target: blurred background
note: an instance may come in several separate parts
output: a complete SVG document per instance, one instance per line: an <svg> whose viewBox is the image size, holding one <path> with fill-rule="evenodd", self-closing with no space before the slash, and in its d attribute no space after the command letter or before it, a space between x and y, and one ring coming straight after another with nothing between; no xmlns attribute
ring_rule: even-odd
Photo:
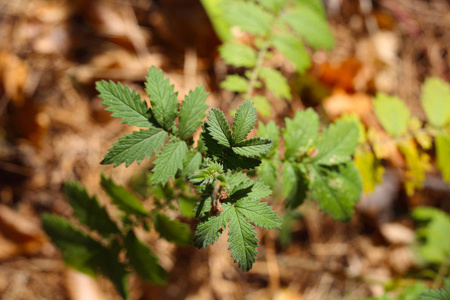
<svg viewBox="0 0 450 300"><path fill-rule="evenodd" d="M128 185L145 172L149 163L115 168L98 164L112 143L128 129L105 111L95 89L95 81L103 79L118 81L128 85L146 97L143 83L148 69L153 65L163 70L179 92L180 101L195 86L202 84L210 94L206 104L228 111L236 108L241 100L218 87L229 71L217 53L220 40L200 0L76 0L72 1L18 0L0 0L0 298L5 300L28 299L120 299L111 284L103 278L93 280L65 267L59 252L42 232L39 217L44 211L70 216L71 210L62 192L63 182L77 179L104 202L99 183L101 171L114 177L117 182ZM395 284L396 279L413 277L422 270L413 260L414 224L409 211L419 205L431 205L450 211L450 190L437 172L430 172L423 188L407 198L396 169L403 166L401 161L387 161L384 185L362 199L351 222L344 224L331 220L310 203L301 208L303 217L292 224L290 244L281 247L278 232L260 231L259 259L249 273L239 271L230 257L225 238L207 249L181 248L152 236L148 240L171 276L167 286L156 287L131 278L130 289L133 299L357 299L383 295L387 283ZM297 110L312 107L327 121L345 112L372 113L371 98L376 92L392 93L403 99L414 116L425 119L419 100L421 85L428 76L436 76L450 82L450 3L444 0L324 0L330 26L336 42L333 50L311 52L312 66L304 76L289 78L294 95L291 102L271 101L272 117L262 117L262 121L273 119L281 126L286 115L292 117Z"/></svg>

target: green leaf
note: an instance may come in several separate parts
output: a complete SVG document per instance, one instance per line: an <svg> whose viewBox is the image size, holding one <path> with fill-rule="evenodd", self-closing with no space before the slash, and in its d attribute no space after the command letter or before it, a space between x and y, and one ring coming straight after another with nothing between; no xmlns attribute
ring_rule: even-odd
<svg viewBox="0 0 450 300"><path fill-rule="evenodd" d="M224 17L221 7L225 0L200 0L209 18L216 33L220 39L224 42L230 40L231 38L230 26Z"/></svg>
<svg viewBox="0 0 450 300"><path fill-rule="evenodd" d="M327 130L322 133L322 138L317 143L317 155L313 157L312 161L324 165L334 165L350 161L352 153L353 154L358 143L358 135L359 130L356 122L349 120L340 120L334 124L331 124Z"/></svg>
<svg viewBox="0 0 450 300"><path fill-rule="evenodd" d="M183 161L186 155L188 149L186 143L179 140L168 144L163 148L154 163L155 167L153 170L153 175L152 179L154 184L162 183L164 186L170 178L174 178L178 170L182 170L183 166Z"/></svg>
<svg viewBox="0 0 450 300"><path fill-rule="evenodd" d="M105 155L104 159L102 160L101 164L112 164L116 167L123 163L127 166L131 165L135 160L139 165L145 157L149 159L152 154L157 152L161 146L163 146L168 133L158 128L151 128L138 131L134 131L133 133L126 133L125 137L119 137L119 142L114 143L112 148L108 149L109 153Z"/></svg>
<svg viewBox="0 0 450 300"><path fill-rule="evenodd" d="M190 91L183 102L180 110L179 125L178 123L179 131L179 135L181 139L185 139L191 136L202 123L202 119L206 116L205 110L209 107L205 103L207 97L209 93L206 93L203 86L198 86L194 91Z"/></svg>
<svg viewBox="0 0 450 300"><path fill-rule="evenodd" d="M225 80L220 83L220 87L228 90L234 92L246 92L249 83L247 79L238 75L228 75Z"/></svg>
<svg viewBox="0 0 450 300"><path fill-rule="evenodd" d="M285 160L282 171L283 195L286 197L285 202L286 207L296 208L302 204L306 198L309 187L309 181L304 171L295 163L294 163Z"/></svg>
<svg viewBox="0 0 450 300"><path fill-rule="evenodd" d="M266 67L262 67L260 71L258 76L265 81L266 87L275 94L278 98L284 98L288 100L292 100L292 94L291 96L290 88L285 77L278 71L274 69Z"/></svg>
<svg viewBox="0 0 450 300"><path fill-rule="evenodd" d="M219 47L219 51L221 56L227 64L232 65L236 67L247 67L251 68L256 66L257 58L257 54L255 50L251 47L247 45L234 42L228 42Z"/></svg>
<svg viewBox="0 0 450 300"><path fill-rule="evenodd" d="M280 9L286 5L286 1L284 0L256 0L258 3L267 9L275 13L279 11Z"/></svg>
<svg viewBox="0 0 450 300"><path fill-rule="evenodd" d="M234 153L234 147L232 151L231 149L226 149L224 153L222 162L226 168L234 170L239 169L243 169L250 170L255 168L260 165L261 161L262 160L247 157Z"/></svg>
<svg viewBox="0 0 450 300"><path fill-rule="evenodd" d="M280 138L279 132L279 128L275 123L274 121L270 121L265 125L261 122L258 123L258 126L257 135L266 139L272 140L273 144L272 148L269 152L264 155L267 157L271 157L275 155L277 153L278 145Z"/></svg>
<svg viewBox="0 0 450 300"><path fill-rule="evenodd" d="M399 136L406 133L408 126L408 122L410 118L410 113L408 109L401 99L395 96L390 96L386 94L382 93L377 93L374 103L375 113L378 119L385 130L390 134L395 137Z"/></svg>
<svg viewBox="0 0 450 300"><path fill-rule="evenodd" d="M128 295L127 282L125 267L119 262L116 254L111 250L106 248L96 241L91 238L63 217L46 214L42 214L42 220L43 228L52 241L62 252L65 264L85 274L95 277L98 270L106 276L111 279L118 291L124 299L129 299Z"/></svg>
<svg viewBox="0 0 450 300"><path fill-rule="evenodd" d="M228 218L226 218L227 211L232 207L230 204L224 203L222 206L223 210L220 215L207 218L207 220L202 222L197 225L196 230L194 234L194 238L193 243L198 248L205 248L209 245L214 243L220 236L228 223Z"/></svg>
<svg viewBox="0 0 450 300"><path fill-rule="evenodd" d="M267 159L263 159L261 164L257 171L259 175L259 177L265 184L270 186L273 190L277 184L278 178L277 169L272 160Z"/></svg>
<svg viewBox="0 0 450 300"><path fill-rule="evenodd" d="M256 95L252 97L252 101L253 101L256 108L258 112L261 116L267 117L271 116L271 112L272 108L271 105L267 99L267 98L261 95Z"/></svg>
<svg viewBox="0 0 450 300"><path fill-rule="evenodd" d="M106 236L120 232L117 226L110 218L105 208L100 205L96 197L91 197L86 190L86 189L76 182L66 182L64 185L64 191L73 210L74 216L83 224L87 225L90 229L98 231L101 235Z"/></svg>
<svg viewBox="0 0 450 300"><path fill-rule="evenodd" d="M441 79L437 77L431 77L426 80L422 88L421 102L429 121L433 126L441 128L449 124L450 122L450 87L448 83Z"/></svg>
<svg viewBox="0 0 450 300"><path fill-rule="evenodd" d="M137 200L134 196L123 187L118 185L110 178L106 178L102 172L101 177L101 184L106 193L111 197L113 204L126 214L129 214L143 216L148 216L149 212L143 207L142 203Z"/></svg>
<svg viewBox="0 0 450 300"><path fill-rule="evenodd" d="M446 282L443 288L441 289L428 290L421 293L418 298L420 300L446 300L450 299L450 279L446 279Z"/></svg>
<svg viewBox="0 0 450 300"><path fill-rule="evenodd" d="M273 16L254 3L241 1L226 1L222 7L224 11L224 18L233 26L238 26L244 31L254 34L264 34L268 33L271 29L271 25L273 20Z"/></svg>
<svg viewBox="0 0 450 300"><path fill-rule="evenodd" d="M334 45L334 39L327 22L323 15L309 5L303 5L299 4L295 10L292 10L283 15L282 18L293 30L301 36L315 49L323 49L330 50Z"/></svg>
<svg viewBox="0 0 450 300"><path fill-rule="evenodd" d="M231 251L231 255L234 259L234 262L238 262L238 266L244 271L249 271L255 261L257 253L258 241L254 228L237 209L231 209L228 211L230 216L229 230L228 235L229 248Z"/></svg>
<svg viewBox="0 0 450 300"><path fill-rule="evenodd" d="M303 44L297 37L289 33L283 33L274 35L273 39L273 43L276 49L286 57L290 61L295 65L297 72L304 73L311 65L310 57Z"/></svg>
<svg viewBox="0 0 450 300"><path fill-rule="evenodd" d="M170 84L169 79L164 79L163 72L152 66L146 78L146 91L149 96L152 107L152 115L160 126L166 130L170 129L173 125L173 122L177 116L179 104L177 102L177 97L178 93L174 91L174 86Z"/></svg>
<svg viewBox="0 0 450 300"><path fill-rule="evenodd" d="M281 224L281 220L278 216L276 211L272 210L272 207L268 206L267 202L262 202L258 199L242 199L237 201L235 205L236 210L247 218L251 222L257 226L262 228L271 229L275 229L280 228Z"/></svg>
<svg viewBox="0 0 450 300"><path fill-rule="evenodd" d="M240 142L232 147L232 149L236 154L252 158L258 158L265 153L269 151L272 147L272 140L267 140L263 138L255 137L256 138L247 139Z"/></svg>
<svg viewBox="0 0 450 300"><path fill-rule="evenodd" d="M156 284L165 284L167 275L166 271L160 266L158 262L158 258L151 250L147 245L138 239L132 230L130 230L127 235L125 239L125 247L127 251L126 254L130 264L139 276L143 279L149 282Z"/></svg>
<svg viewBox="0 0 450 300"><path fill-rule="evenodd" d="M121 123L126 123L130 126L134 126L152 128L153 124L149 121L151 114L147 106L146 102L142 100L139 94L135 91L130 91L128 86L123 87L121 83L116 84L111 81L109 83L105 81L96 82L96 90L100 93L99 97L103 99L102 105L107 106L106 111L112 112L112 116L118 118L122 118Z"/></svg>
<svg viewBox="0 0 450 300"><path fill-rule="evenodd" d="M162 237L168 241L182 246L191 245L192 241L192 233L188 225L177 220L171 220L168 216L156 211L154 215L153 220L156 231L158 231L161 237Z"/></svg>
<svg viewBox="0 0 450 300"><path fill-rule="evenodd" d="M239 106L236 112L234 120L232 127L233 131L232 136L232 144L234 145L242 141L246 137L256 124L257 118L256 108L251 100L245 100L242 105Z"/></svg>
<svg viewBox="0 0 450 300"><path fill-rule="evenodd" d="M446 134L448 135L440 135L436 136L435 144L436 148L436 153L437 165L439 169L442 173L442 176L445 181L450 184L450 135Z"/></svg>
<svg viewBox="0 0 450 300"><path fill-rule="evenodd" d="M286 128L282 130L286 148L285 155L286 159L296 159L298 155L303 155L309 150L318 138L319 122L318 116L313 109L309 108L303 111L298 111L293 119L285 118Z"/></svg>
<svg viewBox="0 0 450 300"><path fill-rule="evenodd" d="M229 125L222 111L215 109L211 109L209 114L207 123L208 125L208 130L212 138L217 141L221 145L227 147L231 147L231 133Z"/></svg>
<svg viewBox="0 0 450 300"><path fill-rule="evenodd" d="M183 164L183 174L186 176L190 176L194 174L194 172L198 170L202 161L202 156L200 152L196 151L192 151L188 152L184 159Z"/></svg>
<svg viewBox="0 0 450 300"><path fill-rule="evenodd" d="M352 163L348 163L339 165L333 168L328 168L318 165L310 165L311 198L318 200L320 209L325 211L326 214L331 214L335 220L344 221L348 221L352 217L354 210L354 205L359 201L362 190L362 185L359 173Z"/></svg>

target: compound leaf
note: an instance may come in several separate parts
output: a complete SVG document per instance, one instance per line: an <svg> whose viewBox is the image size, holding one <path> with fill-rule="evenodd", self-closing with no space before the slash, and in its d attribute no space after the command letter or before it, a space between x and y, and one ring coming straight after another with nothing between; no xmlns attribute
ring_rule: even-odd
<svg viewBox="0 0 450 300"><path fill-rule="evenodd" d="M173 125L174 121L178 114L178 109L179 105L177 102L177 97L178 93L174 91L174 86L170 84L169 79L164 79L163 72L152 65L147 77L145 85L147 94L149 95L152 108L151 112L157 123L166 130L170 129Z"/></svg>
<svg viewBox="0 0 450 300"><path fill-rule="evenodd" d="M356 122L349 120L340 120L334 124L331 124L327 130L322 133L322 138L317 143L317 155L313 157L313 162L324 165L335 165L349 161L358 143L358 138L359 130Z"/></svg>
<svg viewBox="0 0 450 300"><path fill-rule="evenodd" d="M141 202L137 200L134 196L123 187L116 184L111 178L107 178L101 173L101 184L103 188L106 192L111 198L114 205L115 205L122 211L126 214L129 214L143 216L148 216L149 212L144 208Z"/></svg>
<svg viewBox="0 0 450 300"><path fill-rule="evenodd" d="M280 72L274 69L266 67L262 67L259 73L259 77L264 80L267 88L275 94L279 98L284 98L288 100L292 100L292 94L291 96L290 88L286 79Z"/></svg>
<svg viewBox="0 0 450 300"><path fill-rule="evenodd" d="M249 221L253 223L257 226L268 229L273 229L280 228L281 224L281 220L278 216L276 211L272 210L272 209L266 202L262 202L258 199L242 199L236 202L235 207L237 211L245 216Z"/></svg>
<svg viewBox="0 0 450 300"><path fill-rule="evenodd" d="M166 184L169 178L174 178L178 170L182 170L183 166L183 161L186 155L188 149L185 141L177 140L179 141L172 142L166 145L162 150L158 156L154 163L155 167L153 170L153 174L154 174L152 178L153 184Z"/></svg>
<svg viewBox="0 0 450 300"><path fill-rule="evenodd" d="M220 236L228 223L228 218L226 218L227 212L231 207L231 204L224 203L222 206L223 210L221 214L217 216L213 216L202 222L197 225L196 230L194 234L194 238L193 243L198 248L205 248L209 245L214 243Z"/></svg>
<svg viewBox="0 0 450 300"><path fill-rule="evenodd" d="M132 230L130 230L127 235L125 239L125 247L127 251L126 254L130 264L136 272L143 279L149 282L156 284L162 284L166 283L166 279L167 275L166 271L160 266L158 262L158 258L151 250L147 245L138 239Z"/></svg>
<svg viewBox="0 0 450 300"><path fill-rule="evenodd" d="M185 139L191 136L202 123L202 119L206 116L205 110L209 107L205 103L207 97L209 93L206 93L203 86L197 86L194 91L190 91L183 102L180 110L179 125L178 123L179 131L179 135L181 139Z"/></svg>
<svg viewBox="0 0 450 300"><path fill-rule="evenodd" d="M450 87L448 83L437 77L431 77L426 80L422 88L421 102L430 123L434 126L439 127L443 127L450 123Z"/></svg>
<svg viewBox="0 0 450 300"><path fill-rule="evenodd" d="M124 299L129 299L128 294L126 273L124 265L119 262L116 254L111 250L106 248L77 228L70 222L62 217L47 214L43 214L42 217L43 228L52 241L62 252L65 264L85 274L95 277L98 270L110 279Z"/></svg>
<svg viewBox="0 0 450 300"><path fill-rule="evenodd" d="M228 90L234 92L245 92L247 89L249 83L247 79L238 75L228 75L225 79L225 80L220 83L220 87Z"/></svg>
<svg viewBox="0 0 450 300"><path fill-rule="evenodd" d="M228 42L223 45L219 47L219 51L222 57L228 65L232 65L236 67L247 67L251 68L256 66L257 59L257 55L255 50L251 47L247 45L233 42Z"/></svg>
<svg viewBox="0 0 450 300"><path fill-rule="evenodd" d="M286 148L285 157L295 159L298 155L302 155L309 150L318 138L319 122L318 116L313 109L309 108L303 111L298 111L293 119L285 118L286 128L282 130Z"/></svg>
<svg viewBox="0 0 450 300"><path fill-rule="evenodd" d="M64 191L73 210L74 216L83 224L87 225L90 229L98 231L101 235L106 236L119 232L117 225L111 220L105 208L100 205L97 198L89 195L85 188L81 186L78 182L66 182L64 185Z"/></svg>
<svg viewBox="0 0 450 300"><path fill-rule="evenodd" d="M239 155L252 158L258 158L265 153L269 151L272 147L272 140L267 140L263 138L256 137L250 139L244 140L240 142L232 147L233 152Z"/></svg>
<svg viewBox="0 0 450 300"><path fill-rule="evenodd" d="M126 123L130 126L134 126L152 128L153 124L149 121L151 114L147 106L146 102L142 100L139 94L135 91L131 91L128 86L123 87L121 83L116 84L112 82L101 81L96 83L96 90L100 93L99 97L103 99L102 105L107 106L106 110L112 113L112 117L121 118L121 123Z"/></svg>
<svg viewBox="0 0 450 300"><path fill-rule="evenodd" d="M192 241L192 233L188 225L177 220L172 220L166 215L159 212L155 212L153 219L153 221L156 231L158 231L161 237L165 239L170 242L173 242L178 245L182 246L191 245Z"/></svg>
<svg viewBox="0 0 450 300"><path fill-rule="evenodd" d="M152 154L157 152L161 146L163 146L168 133L161 129L152 127L154 128L145 129L128 133L123 137L119 137L119 142L114 143L112 148L108 149L109 153L105 155L104 159L102 160L101 164L112 164L116 167L123 163L127 166L131 165L135 160L139 165L146 156L147 160Z"/></svg>
<svg viewBox="0 0 450 300"><path fill-rule="evenodd" d="M450 135L438 135L435 142L436 148L437 165L441 172L442 172L442 176L445 181L450 184Z"/></svg>
<svg viewBox="0 0 450 300"><path fill-rule="evenodd" d="M257 120L257 116L256 109L252 101L248 100L245 100L242 105L240 105L236 111L234 121L232 127L233 131L232 136L232 145L236 144L242 141L248 134L255 125Z"/></svg>
<svg viewBox="0 0 450 300"><path fill-rule="evenodd" d="M218 109L211 109L209 114L207 123L209 132L212 138L217 141L221 145L227 147L231 147L231 133L229 125L222 111Z"/></svg>
<svg viewBox="0 0 450 300"><path fill-rule="evenodd" d="M334 39L327 22L326 18L319 12L308 4L304 4L301 2L297 2L297 8L288 12L281 17L292 29L294 31L304 38L314 49L323 49L330 50L334 45Z"/></svg>
<svg viewBox="0 0 450 300"><path fill-rule="evenodd" d="M374 103L375 113L378 119L385 130L390 134L395 137L399 136L407 132L408 124L410 117L410 113L408 109L402 100L395 96L390 96L386 94L382 93L377 93Z"/></svg>
<svg viewBox="0 0 450 300"><path fill-rule="evenodd" d="M325 211L326 214L331 214L335 220L344 221L348 221L354 213L354 206L359 200L361 195L362 185L359 173L352 163L345 164L341 164L333 168L328 168L318 165L310 165L311 198L318 200L320 209Z"/></svg>
<svg viewBox="0 0 450 300"><path fill-rule="evenodd" d="M276 49L282 54L290 61L293 63L299 73L304 73L311 65L310 57L303 44L297 37L289 33L282 33L274 35L273 39L273 43Z"/></svg>
<svg viewBox="0 0 450 300"><path fill-rule="evenodd" d="M271 29L271 25L273 18L273 16L254 3L241 1L226 1L222 7L224 11L223 17L233 26L238 26L244 31L254 34L264 34L268 33Z"/></svg>

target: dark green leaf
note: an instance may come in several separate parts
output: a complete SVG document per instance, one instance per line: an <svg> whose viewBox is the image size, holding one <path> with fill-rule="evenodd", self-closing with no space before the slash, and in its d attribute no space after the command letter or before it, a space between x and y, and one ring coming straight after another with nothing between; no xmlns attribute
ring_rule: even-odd
<svg viewBox="0 0 450 300"><path fill-rule="evenodd" d="M242 105L239 106L236 112L232 128L233 129L232 138L232 144L234 145L240 142L248 135L255 125L257 120L257 116L256 109L252 101L250 100L245 100Z"/></svg>
<svg viewBox="0 0 450 300"><path fill-rule="evenodd" d="M203 86L198 86L194 91L190 91L183 102L180 110L179 125L179 135L181 139L185 139L191 136L202 123L202 119L206 116L205 110L209 107L205 103L208 93L205 92Z"/></svg>
<svg viewBox="0 0 450 300"><path fill-rule="evenodd" d="M213 139L217 141L221 145L227 147L231 147L231 133L229 125L222 111L215 109L211 109L209 114L207 123L209 132Z"/></svg>
<svg viewBox="0 0 450 300"><path fill-rule="evenodd" d="M154 215L153 220L156 231L158 231L161 237L162 237L168 241L182 246L191 245L192 241L192 233L188 225L177 220L172 220L167 216L161 213L156 211Z"/></svg>
<svg viewBox="0 0 450 300"><path fill-rule="evenodd" d="M180 140L170 143L164 148L162 150L155 161L155 167L153 170L154 174L152 178L154 184L162 183L164 186L170 178L174 178L178 170L182 170L183 166L183 161L186 155L187 150L187 146L185 142Z"/></svg>

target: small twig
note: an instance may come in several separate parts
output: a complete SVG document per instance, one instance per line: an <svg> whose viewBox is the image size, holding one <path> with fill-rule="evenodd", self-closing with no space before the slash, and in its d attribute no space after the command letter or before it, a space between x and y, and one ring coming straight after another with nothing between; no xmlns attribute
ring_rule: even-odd
<svg viewBox="0 0 450 300"><path fill-rule="evenodd" d="M211 196L211 206L210 213L209 211L210 216L216 216L220 214L223 210L219 201L219 190L221 185L221 181L217 181L214 188L213 192Z"/></svg>

